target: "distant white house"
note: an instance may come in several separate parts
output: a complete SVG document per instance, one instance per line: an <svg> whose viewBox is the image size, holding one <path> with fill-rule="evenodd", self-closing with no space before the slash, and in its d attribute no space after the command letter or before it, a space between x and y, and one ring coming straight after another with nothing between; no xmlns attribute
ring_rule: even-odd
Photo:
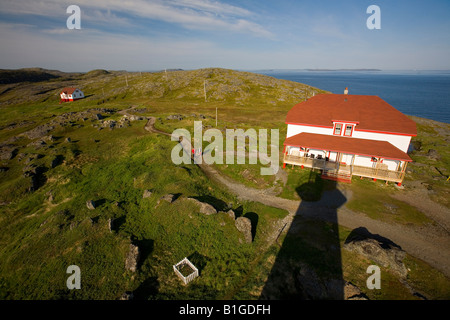
<svg viewBox="0 0 450 320"><path fill-rule="evenodd" d="M66 102L78 100L84 98L84 94L80 89L71 87L66 87L68 88L63 88L60 94L61 100L60 102Z"/></svg>
<svg viewBox="0 0 450 320"><path fill-rule="evenodd" d="M351 182L352 175L395 182L400 186L404 178L407 164L412 161L407 153L412 136L417 136L416 124L405 115L377 96L351 95L345 94L325 94L317 95L294 106L288 113L286 118L287 134L284 144L284 167L288 164L321 170L323 178L339 181Z"/></svg>

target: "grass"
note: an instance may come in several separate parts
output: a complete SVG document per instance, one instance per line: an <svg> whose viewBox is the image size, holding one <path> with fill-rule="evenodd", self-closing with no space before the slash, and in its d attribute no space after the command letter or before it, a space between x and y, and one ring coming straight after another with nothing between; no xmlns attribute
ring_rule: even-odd
<svg viewBox="0 0 450 320"><path fill-rule="evenodd" d="M137 290L140 298L177 299L222 298L250 273L249 263L259 255L258 248L265 245L264 235L270 228L270 224L287 213L254 203L241 203L222 189L210 183L195 165L176 166L170 162L170 151L174 144L165 136L147 134L142 128L145 123L137 121L129 128L99 131L89 126L74 130L62 130L54 134L61 137L41 160L43 164L53 154L62 154L65 159L64 163L46 172L47 183L32 194L21 188L21 200L17 199L5 209L9 214L3 214L1 224L5 233L0 237L2 261L0 265L3 285L1 292L3 299L52 299L56 298L79 299L117 299L125 290ZM234 209L238 215L253 217L256 233L253 245L242 244L242 236L223 212L210 217L198 213L195 206L183 200L184 196L207 196L225 207ZM200 255L201 277L191 286L184 288L177 282L171 266L185 256ZM141 245L144 251L139 274L132 280L131 274L122 272L127 245L130 241ZM83 290L71 292L66 289L64 267L76 263L81 269ZM163 202L156 206L158 198L169 193L183 195L172 204ZM108 219L114 219L117 230L110 234L106 227ZM92 199L98 207L93 211L87 210L85 202ZM141 199L145 188L154 191L151 198ZM53 197L52 206L47 201L49 192ZM71 136L72 143L63 142L66 136ZM51 281L46 280L53 274L59 274ZM4 187L5 194L11 189L9 184ZM145 281L151 278L155 280L150 284ZM93 135L99 142L92 142Z"/></svg>
<svg viewBox="0 0 450 320"><path fill-rule="evenodd" d="M367 179L360 179L355 176L352 180L351 190L353 194L352 199L345 205L350 209L364 213L373 219L385 221L391 223L396 223L406 225L422 226L428 224L433 224L433 220L429 218L423 213L414 207L406 203L393 198L389 195L399 191L392 185L386 185L380 181L374 181Z"/></svg>

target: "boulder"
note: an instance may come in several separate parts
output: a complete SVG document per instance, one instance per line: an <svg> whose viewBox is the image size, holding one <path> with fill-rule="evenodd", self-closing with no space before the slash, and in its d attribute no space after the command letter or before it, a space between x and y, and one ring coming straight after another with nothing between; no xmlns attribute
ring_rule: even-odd
<svg viewBox="0 0 450 320"><path fill-rule="evenodd" d="M190 201L198 205L200 213L207 215L216 214L217 212L217 210L211 205L207 203L205 203L193 198L186 198Z"/></svg>
<svg viewBox="0 0 450 320"><path fill-rule="evenodd" d="M230 209L231 210L229 210L225 213L231 218L234 220L235 220L235 213L234 211Z"/></svg>
<svg viewBox="0 0 450 320"><path fill-rule="evenodd" d="M95 205L94 201L90 200L86 202L86 205L89 210L93 210L95 209Z"/></svg>
<svg viewBox="0 0 450 320"><path fill-rule="evenodd" d="M370 234L365 228L359 228L352 231L352 232L347 238L344 244L344 249L358 253L373 261L377 264L383 267L388 268L398 275L404 278L407 276L407 269L403 263L403 259L405 258L405 252L397 245L390 240L377 235Z"/></svg>
<svg viewBox="0 0 450 320"><path fill-rule="evenodd" d="M126 300L124 301L132 300L134 298L134 294L131 292L125 292L125 294L124 292L120 298L120 300Z"/></svg>
<svg viewBox="0 0 450 320"><path fill-rule="evenodd" d="M137 266L139 258L140 253L138 247L130 243L129 250L126 260L125 265L126 270L133 272L134 272L137 270Z"/></svg>
<svg viewBox="0 0 450 320"><path fill-rule="evenodd" d="M114 226L113 225L113 219L109 218L111 219L108 219L108 230L111 232L112 231Z"/></svg>
<svg viewBox="0 0 450 320"><path fill-rule="evenodd" d="M171 203L173 202L174 195L172 194L168 194L163 196L158 200L157 204L158 203L159 205L160 201L165 201Z"/></svg>
<svg viewBox="0 0 450 320"><path fill-rule="evenodd" d="M368 300L367 296L363 293L362 293L360 289L351 283L350 282L346 282L344 288L344 299L347 300Z"/></svg>
<svg viewBox="0 0 450 320"><path fill-rule="evenodd" d="M13 146L4 146L0 147L0 160L10 160L14 158L14 157L17 153L18 149L17 149Z"/></svg>
<svg viewBox="0 0 450 320"><path fill-rule="evenodd" d="M149 198L152 194L153 193L149 190L144 190L143 197L144 198Z"/></svg>
<svg viewBox="0 0 450 320"><path fill-rule="evenodd" d="M252 227L250 219L249 219L245 217L238 217L235 221L235 225L238 230L242 233L243 233L246 243L251 243L252 241Z"/></svg>

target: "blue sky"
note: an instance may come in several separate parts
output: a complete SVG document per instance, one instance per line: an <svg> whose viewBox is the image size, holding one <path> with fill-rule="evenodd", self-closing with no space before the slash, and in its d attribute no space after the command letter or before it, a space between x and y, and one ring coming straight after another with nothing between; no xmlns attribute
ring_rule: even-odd
<svg viewBox="0 0 450 320"><path fill-rule="evenodd" d="M450 69L450 0L417 1L395 0L317 0L313 1L261 0L224 1L214 0L40 0L1 0L0 5L0 68L40 67L65 71L87 71L99 68L114 70L144 71L171 68L193 69L208 67L254 70L261 69L346 68L377 68L385 70L427 70ZM70 30L66 28L67 7L74 4L81 8L81 30ZM381 10L381 30L370 30L366 27L367 9L371 5L378 5Z"/></svg>

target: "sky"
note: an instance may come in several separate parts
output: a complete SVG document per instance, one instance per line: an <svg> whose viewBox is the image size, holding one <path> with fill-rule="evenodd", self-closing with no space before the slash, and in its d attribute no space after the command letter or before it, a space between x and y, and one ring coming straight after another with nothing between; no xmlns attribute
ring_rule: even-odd
<svg viewBox="0 0 450 320"><path fill-rule="evenodd" d="M0 68L11 69L30 67L39 67L70 72L84 72L95 69L145 71L180 68L185 69L217 67L241 70L280 69L346 69L373 68L385 70L450 70L450 0L339 0L289 0L93 0L0 0ZM77 5L80 9L81 29L68 29L67 22L73 12L66 13L69 5ZM367 8L373 4L380 8L380 29L369 29L366 24L373 12L367 13Z"/></svg>

